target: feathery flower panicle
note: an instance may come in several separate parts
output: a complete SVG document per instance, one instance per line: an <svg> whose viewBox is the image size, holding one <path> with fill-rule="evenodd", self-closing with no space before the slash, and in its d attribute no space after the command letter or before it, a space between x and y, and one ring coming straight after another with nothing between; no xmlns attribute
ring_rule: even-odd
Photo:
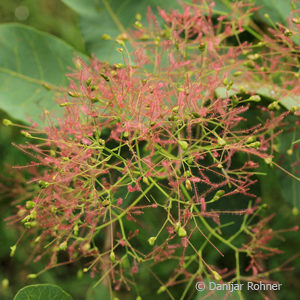
<svg viewBox="0 0 300 300"><path fill-rule="evenodd" d="M19 147L32 155L37 169L17 205L18 213L9 222L21 222L35 239L34 258L38 260L45 256L50 260L45 270L62 264L57 255L61 250L68 254L68 263L84 257L90 258L84 271L99 272L117 290L124 286L129 289L132 284L131 275L165 261L174 261L177 266L163 286L168 291L172 286L207 276L224 278L232 276L232 270L222 270L210 263L206 251L215 251L222 259L224 246L235 251L238 266L239 253L249 255L254 276L266 271L256 262L268 255L261 252L265 250L275 253L276 249L266 246L275 233L261 225L269 219L263 219L255 225L253 216L259 216L262 207L253 188L257 181L255 175L260 163L274 159L272 146L288 113L281 114L272 108L265 109L259 102L262 98L253 91L248 91L245 83L259 84L261 80L274 88L274 92L296 85L292 74L293 62L285 59L289 44L296 47L288 36L267 37L259 54L252 52L258 46L247 42L232 43L232 39L244 30L249 15L255 10L254 6L236 3L232 14L214 19L211 5L207 7L195 4L183 5L183 12L158 10L163 27L149 9L147 17L149 24L130 33L133 37L133 57L124 55L124 64L110 65L92 58L89 64L77 57L78 69L68 75L71 80L68 93L56 100L64 112L63 117L51 117L51 113L47 114L48 125L43 128L26 128L28 138L40 139L41 143L29 143ZM227 238L223 215L230 215L240 228ZM260 121L251 124L247 123L247 112L254 107L259 107ZM280 86L272 80L279 73L289 79ZM240 234L250 239L244 246L235 240ZM240 282L240 271L234 267L236 274L233 280ZM277 43L277 39L282 39L285 43ZM199 267L192 266L196 261Z"/></svg>

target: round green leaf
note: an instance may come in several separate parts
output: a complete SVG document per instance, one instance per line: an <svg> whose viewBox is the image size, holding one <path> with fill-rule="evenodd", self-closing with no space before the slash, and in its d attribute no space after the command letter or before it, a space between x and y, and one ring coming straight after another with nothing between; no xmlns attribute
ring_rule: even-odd
<svg viewBox="0 0 300 300"><path fill-rule="evenodd" d="M126 1L114 0L88 0L84 1L80 0L61 0L68 6L78 13L80 28L83 38L86 42L86 45L89 52L94 54L98 59L114 63L123 62L122 55L116 51L117 45L114 40L117 37L121 34L134 27L136 13L142 14L142 24L145 19L145 15L147 11L147 7L151 7L155 13L157 6L165 9L172 8L180 8L177 1L171 0L166 0L162 1L158 0L130 0ZM102 40L102 34L107 34L111 36L112 40ZM130 49L130 40L127 44Z"/></svg>
<svg viewBox="0 0 300 300"><path fill-rule="evenodd" d="M43 108L50 110L59 106L53 101L54 93L59 91L61 87L67 86L69 82L65 75L74 68L73 57L79 55L73 48L61 40L53 36L36 30L30 27L18 24L4 24L0 26L0 108L16 119L26 122L31 118L36 122L40 122L40 116Z"/></svg>
<svg viewBox="0 0 300 300"><path fill-rule="evenodd" d="M54 285L48 284L36 284L38 285L33 285L27 286L23 288L18 292L14 298L14 300L72 300L73 298L67 293L59 287Z"/></svg>

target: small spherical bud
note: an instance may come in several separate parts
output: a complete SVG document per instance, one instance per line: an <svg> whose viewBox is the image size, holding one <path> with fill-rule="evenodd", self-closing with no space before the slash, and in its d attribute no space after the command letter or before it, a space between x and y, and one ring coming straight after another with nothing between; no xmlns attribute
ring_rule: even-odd
<svg viewBox="0 0 300 300"><path fill-rule="evenodd" d="M14 124L11 122L11 121L7 119L3 119L2 122L4 126L10 126Z"/></svg>
<svg viewBox="0 0 300 300"><path fill-rule="evenodd" d="M293 17L292 22L296 24L300 24L300 17L296 18L294 18Z"/></svg>
<svg viewBox="0 0 300 300"><path fill-rule="evenodd" d="M157 294L160 294L166 291L167 287L166 289L166 286L162 286L157 290Z"/></svg>
<svg viewBox="0 0 300 300"><path fill-rule="evenodd" d="M179 106L175 106L172 110L172 112L177 113L179 109Z"/></svg>
<svg viewBox="0 0 300 300"><path fill-rule="evenodd" d="M67 242L65 241L63 242L58 246L58 250L66 251L65 250L67 249Z"/></svg>
<svg viewBox="0 0 300 300"><path fill-rule="evenodd" d="M10 247L11 252L10 250L10 255L12 258L15 254L16 249L17 245L14 245Z"/></svg>
<svg viewBox="0 0 300 300"><path fill-rule="evenodd" d="M142 300L142 298L143 297L139 296L135 299L138 300Z"/></svg>
<svg viewBox="0 0 300 300"><path fill-rule="evenodd" d="M156 237L150 237L148 240L149 245L152 246L153 246L156 240Z"/></svg>
<svg viewBox="0 0 300 300"><path fill-rule="evenodd" d="M35 207L35 202L31 201L26 201L26 208L29 210Z"/></svg>
<svg viewBox="0 0 300 300"><path fill-rule="evenodd" d="M183 149L181 150L187 150L189 145L188 144L186 141L183 141L179 140L178 142L179 146Z"/></svg>
<svg viewBox="0 0 300 300"><path fill-rule="evenodd" d="M83 277L83 272L80 268L77 272L77 278L80 279Z"/></svg>
<svg viewBox="0 0 300 300"><path fill-rule="evenodd" d="M276 101L272 102L272 103L268 105L268 109L271 110L280 110L280 106L278 101Z"/></svg>
<svg viewBox="0 0 300 300"><path fill-rule="evenodd" d="M29 229L34 227L38 224L37 223L36 221L32 221L30 222L25 222L24 224L25 228Z"/></svg>
<svg viewBox="0 0 300 300"><path fill-rule="evenodd" d="M90 247L90 243L86 243L82 246L81 250L82 248L82 251L86 252L86 251L90 250L91 246Z"/></svg>
<svg viewBox="0 0 300 300"><path fill-rule="evenodd" d="M242 73L241 71L237 71L233 73L233 76L236 77L240 76Z"/></svg>
<svg viewBox="0 0 300 300"><path fill-rule="evenodd" d="M258 141L253 143L252 143L248 145L248 147L252 147L256 149L257 149L260 147L261 143Z"/></svg>
<svg viewBox="0 0 300 300"><path fill-rule="evenodd" d="M110 259L114 264L116 261L115 255L114 251L111 251L110 255Z"/></svg>
<svg viewBox="0 0 300 300"><path fill-rule="evenodd" d="M108 34L102 34L101 38L104 40L111 40L111 36Z"/></svg>
<svg viewBox="0 0 300 300"><path fill-rule="evenodd" d="M149 185L150 184L148 178L144 176L143 175L143 179L142 179L145 184Z"/></svg>
<svg viewBox="0 0 300 300"><path fill-rule="evenodd" d="M222 146L226 145L226 141L222 138L219 137L218 139L218 143L221 147Z"/></svg>
<svg viewBox="0 0 300 300"><path fill-rule="evenodd" d="M32 135L26 131L22 130L19 132L26 137L29 138L33 137L32 136Z"/></svg>
<svg viewBox="0 0 300 300"><path fill-rule="evenodd" d="M251 60L256 60L260 58L260 55L257 53L253 54L251 54L246 57Z"/></svg>
<svg viewBox="0 0 300 300"><path fill-rule="evenodd" d="M293 207L292 212L292 213L294 216L298 216L299 215L299 211L297 207Z"/></svg>
<svg viewBox="0 0 300 300"><path fill-rule="evenodd" d="M265 163L269 165L273 164L272 163L272 157L268 157L264 159Z"/></svg>
<svg viewBox="0 0 300 300"><path fill-rule="evenodd" d="M292 155L293 153L293 149L289 149L286 151L288 155Z"/></svg>
<svg viewBox="0 0 300 300"><path fill-rule="evenodd" d="M190 177L191 175L191 173L188 169L185 173L186 178L187 177Z"/></svg>
<svg viewBox="0 0 300 300"><path fill-rule="evenodd" d="M79 97L79 94L75 92L71 91L68 91L68 95L71 97L76 97L74 98Z"/></svg>
<svg viewBox="0 0 300 300"><path fill-rule="evenodd" d="M213 277L214 275L215 280L219 281L223 279L222 278L221 275L217 272L216 271L212 271Z"/></svg>
<svg viewBox="0 0 300 300"><path fill-rule="evenodd" d="M185 186L187 189L188 190L192 191L193 187L192 189L192 185L191 182L188 178L185 182Z"/></svg>
<svg viewBox="0 0 300 300"><path fill-rule="evenodd" d="M75 237L76 236L78 236L79 227L78 224L75 224L74 228L73 229Z"/></svg>
<svg viewBox="0 0 300 300"><path fill-rule="evenodd" d="M28 211L23 208L20 208L17 213L17 214L19 217L23 217L27 212Z"/></svg>
<svg viewBox="0 0 300 300"><path fill-rule="evenodd" d="M143 25L138 21L136 21L134 25L135 25L136 28L141 29L143 28Z"/></svg>
<svg viewBox="0 0 300 300"><path fill-rule="evenodd" d="M270 18L269 14L265 13L264 16L265 18L269 19Z"/></svg>
<svg viewBox="0 0 300 300"><path fill-rule="evenodd" d="M225 193L225 191L224 190L220 190L216 192L215 196L220 197L224 195Z"/></svg>
<svg viewBox="0 0 300 300"><path fill-rule="evenodd" d="M249 101L260 102L261 101L261 97L258 95L253 95L248 99Z"/></svg>
<svg viewBox="0 0 300 300"><path fill-rule="evenodd" d="M252 136L250 136L246 141L247 144L252 143L256 141L256 137Z"/></svg>
<svg viewBox="0 0 300 300"><path fill-rule="evenodd" d="M42 187L43 189L48 187L49 186L49 182L43 181L44 180L39 180L38 183L41 189Z"/></svg>
<svg viewBox="0 0 300 300"><path fill-rule="evenodd" d="M124 41L119 39L115 39L115 42L120 45L122 46L126 46L125 45Z"/></svg>
<svg viewBox="0 0 300 300"><path fill-rule="evenodd" d="M182 227L180 227L178 231L178 236L181 237L185 237L187 234L186 230Z"/></svg>
<svg viewBox="0 0 300 300"><path fill-rule="evenodd" d="M142 17L143 16L139 13L138 12L135 16L135 18L136 20L141 21Z"/></svg>
<svg viewBox="0 0 300 300"><path fill-rule="evenodd" d="M29 279L33 279L37 278L37 274L30 274L26 277Z"/></svg>
<svg viewBox="0 0 300 300"><path fill-rule="evenodd" d="M108 206L110 203L111 202L107 199L103 201L102 204L104 207Z"/></svg>
<svg viewBox="0 0 300 300"><path fill-rule="evenodd" d="M2 281L2 286L3 290L8 290L9 286L9 280L6 278L5 277Z"/></svg>

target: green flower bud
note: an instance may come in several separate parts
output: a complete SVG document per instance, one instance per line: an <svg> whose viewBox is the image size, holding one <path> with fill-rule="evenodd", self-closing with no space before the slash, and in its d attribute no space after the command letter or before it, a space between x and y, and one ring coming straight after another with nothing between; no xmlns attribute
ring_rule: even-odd
<svg viewBox="0 0 300 300"><path fill-rule="evenodd" d="M186 230L182 227L180 227L178 231L178 236L181 237L185 237L187 234Z"/></svg>
<svg viewBox="0 0 300 300"><path fill-rule="evenodd" d="M68 102L63 102L65 103L60 103L59 105L60 107L64 107L72 105L74 103Z"/></svg>
<svg viewBox="0 0 300 300"><path fill-rule="evenodd" d="M222 138L219 137L218 139L218 143L221 147L222 146L226 145L226 141Z"/></svg>
<svg viewBox="0 0 300 300"><path fill-rule="evenodd" d="M65 241L63 242L58 246L58 250L66 251L65 250L67 249L67 242Z"/></svg>
<svg viewBox="0 0 300 300"><path fill-rule="evenodd" d="M39 181L38 182L38 183L41 189L42 188L47 188L49 186L49 182L48 182L41 180Z"/></svg>
<svg viewBox="0 0 300 300"><path fill-rule="evenodd" d="M248 99L249 101L260 102L261 101L261 97L258 95L253 95Z"/></svg>
<svg viewBox="0 0 300 300"><path fill-rule="evenodd" d="M166 291L167 287L166 289L166 286L162 286L157 290L157 294L160 294Z"/></svg>
<svg viewBox="0 0 300 300"><path fill-rule="evenodd" d="M11 122L11 121L7 119L3 119L2 122L4 126L10 126L14 124Z"/></svg>
<svg viewBox="0 0 300 300"><path fill-rule="evenodd" d="M138 12L135 16L135 19L139 21L141 21L142 17L143 16L139 13ZM137 300L138 300L138 299L137 298Z"/></svg>
<svg viewBox="0 0 300 300"><path fill-rule="evenodd" d="M138 21L136 21L134 25L139 29L142 29L143 27L143 25Z"/></svg>
<svg viewBox="0 0 300 300"><path fill-rule="evenodd" d="M247 144L252 143L256 141L256 137L252 136L250 136L246 141Z"/></svg>
<svg viewBox="0 0 300 300"><path fill-rule="evenodd" d="M78 224L75 224L74 228L73 229L75 237L76 236L78 236L79 227Z"/></svg>
<svg viewBox="0 0 300 300"><path fill-rule="evenodd" d="M5 277L2 281L2 286L3 290L8 290L9 286L9 280L6 278Z"/></svg>
<svg viewBox="0 0 300 300"><path fill-rule="evenodd" d="M179 146L183 149L181 150L187 150L189 145L188 144L186 141L183 141L179 140L178 142Z"/></svg>
<svg viewBox="0 0 300 300"><path fill-rule="evenodd" d="M31 201L26 201L26 208L29 210L35 207L35 202Z"/></svg>
<svg viewBox="0 0 300 300"><path fill-rule="evenodd" d="M293 207L292 212L292 213L294 216L298 216L299 215L299 211L297 207Z"/></svg>
<svg viewBox="0 0 300 300"><path fill-rule="evenodd" d="M101 38L103 39L101 40L111 40L111 36L108 34L102 34Z"/></svg>
<svg viewBox="0 0 300 300"><path fill-rule="evenodd" d="M150 237L148 240L149 245L152 246L153 246L156 240L156 237Z"/></svg>
<svg viewBox="0 0 300 300"><path fill-rule="evenodd" d="M269 165L272 165L272 157L268 157L264 159L265 163Z"/></svg>
<svg viewBox="0 0 300 300"><path fill-rule="evenodd" d="M216 271L212 271L213 277L214 275L215 280L219 281L223 279L222 278L221 275L217 272Z"/></svg>
<svg viewBox="0 0 300 300"><path fill-rule="evenodd" d="M16 249L17 245L14 245L10 247L10 251L11 249L10 253L10 257L13 257L15 254Z"/></svg>
<svg viewBox="0 0 300 300"><path fill-rule="evenodd" d="M30 274L26 277L29 279L33 279L37 278L37 274Z"/></svg>
<svg viewBox="0 0 300 300"><path fill-rule="evenodd" d="M215 196L220 197L224 195L225 193L225 191L224 190L220 190L216 192Z"/></svg>
<svg viewBox="0 0 300 300"><path fill-rule="evenodd" d="M179 106L175 106L172 110L172 112L177 113L179 109Z"/></svg>
<svg viewBox="0 0 300 300"><path fill-rule="evenodd" d="M237 71L233 73L233 76L236 77L240 76L242 73L241 71Z"/></svg>
<svg viewBox="0 0 300 300"><path fill-rule="evenodd" d="M148 178L144 176L143 177L142 179L145 184L149 185L150 184Z"/></svg>
<svg viewBox="0 0 300 300"><path fill-rule="evenodd" d="M114 264L116 262L115 255L114 251L111 251L110 255L110 259Z"/></svg>
<svg viewBox="0 0 300 300"><path fill-rule="evenodd" d="M79 94L75 92L69 91L68 90L68 95L71 97L75 97L73 98L79 97Z"/></svg>
<svg viewBox="0 0 300 300"><path fill-rule="evenodd" d="M22 130L21 131L20 133L23 135L28 138L32 138L32 135L26 131Z"/></svg>
<svg viewBox="0 0 300 300"><path fill-rule="evenodd" d="M185 182L185 186L187 189L188 190L192 191L193 188L192 187L191 182L188 178Z"/></svg>

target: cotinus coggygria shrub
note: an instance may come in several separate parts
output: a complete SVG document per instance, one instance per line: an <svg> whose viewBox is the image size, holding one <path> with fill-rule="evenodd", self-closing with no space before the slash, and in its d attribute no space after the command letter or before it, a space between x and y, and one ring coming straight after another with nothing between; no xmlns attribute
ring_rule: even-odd
<svg viewBox="0 0 300 300"><path fill-rule="evenodd" d="M22 228L32 241L33 252L31 256L34 261L47 260L48 264L41 272L62 264L82 261L84 272L89 272L113 290L132 289L139 281L139 274L146 273L156 279L155 292L171 299L188 299L195 291L193 283L208 279L219 282L268 281L271 271L265 264L266 258L281 251L269 245L279 232L268 227L271 217L257 192L259 166L264 163L276 169L276 142L286 125L292 130L297 126L297 108L280 101L288 95L299 95L296 51L298 47L293 40L300 25L291 24L289 29L279 25L260 41L244 42L242 36L247 27L248 16L257 10L253 6L237 3L231 14L213 17L211 7L195 3L182 6L182 12L160 10L158 19L149 11L146 26L142 24L138 14L134 31L116 37L116 51L121 53L124 60L113 65L93 59L88 63L78 57L75 62L77 69L68 75L71 79L69 90L56 100L64 114L57 116L48 111L44 112L44 126L22 127L23 133L28 139L28 143L19 147L33 157L31 164L24 167L31 178L20 182L17 189L16 212L8 221ZM267 85L272 92L273 102L263 95L262 91ZM256 117L249 120L249 115L255 111ZM229 258L230 264L221 263ZM137 296L144 294L137 289ZM298 230L292 227L284 231ZM6 120L7 125L15 125Z"/></svg>

